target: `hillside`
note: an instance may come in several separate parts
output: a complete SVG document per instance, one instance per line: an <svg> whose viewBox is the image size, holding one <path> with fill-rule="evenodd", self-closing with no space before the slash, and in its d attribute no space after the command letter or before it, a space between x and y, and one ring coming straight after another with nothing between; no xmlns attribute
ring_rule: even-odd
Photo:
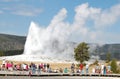
<svg viewBox="0 0 120 79"><path fill-rule="evenodd" d="M4 52L3 53L3 55L7 56L11 55L15 55L22 54L24 49L24 45L26 40L26 37L24 36L8 35L6 34L0 34L0 51ZM94 44L90 43L89 45L92 50L91 49L90 55L96 55L100 56L101 59L106 59L106 53L110 52L112 57L110 58L116 58L120 60L120 44L105 44L101 46L97 45L99 44ZM76 43L70 42L70 45L74 46L73 47L73 49L76 45Z"/></svg>
<svg viewBox="0 0 120 79"><path fill-rule="evenodd" d="M0 34L0 50L3 54L3 55L7 56L10 55L19 54L23 53L24 46L26 38L27 37L21 36L12 35L4 34Z"/></svg>
<svg viewBox="0 0 120 79"><path fill-rule="evenodd" d="M24 44L25 44L26 37L13 35L1 34L0 35L0 50L6 51L7 49L7 51L10 50L20 50L24 48Z"/></svg>
<svg viewBox="0 0 120 79"><path fill-rule="evenodd" d="M106 53L109 53L107 52L111 53L111 58L115 58L120 60L120 44L106 44L98 48L98 52L101 54L99 54L101 58L102 59L106 59Z"/></svg>

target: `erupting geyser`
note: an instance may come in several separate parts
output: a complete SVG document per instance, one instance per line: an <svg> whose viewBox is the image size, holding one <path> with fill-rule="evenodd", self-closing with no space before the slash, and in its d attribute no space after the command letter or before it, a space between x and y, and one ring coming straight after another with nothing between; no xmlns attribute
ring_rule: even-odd
<svg viewBox="0 0 120 79"><path fill-rule="evenodd" d="M38 25L33 22L31 22L31 23L28 35L26 40L24 54L29 55L36 55L49 57L56 58L60 58L71 59L72 56L73 58L72 52L73 54L73 49L74 49L72 45L65 40L68 38L64 37L65 35L63 34L62 36L62 32L58 30L54 27L42 28L38 27Z"/></svg>
<svg viewBox="0 0 120 79"><path fill-rule="evenodd" d="M34 60L39 61L37 60L43 61L43 59L47 59L44 61L50 61L53 59L58 60L56 59L70 60L74 59L73 55L74 53L74 49L76 45L76 44L71 43L70 41L80 41L94 42L98 41L98 42L102 39L97 39L100 38L102 32L101 31L97 29L97 31L95 30L97 25L102 25L101 23L105 24L106 25L108 21L103 22L105 18L102 16L110 15L112 14L110 12L114 13L111 10L108 14L104 14L104 10L102 13L102 10L98 8L91 7L90 8L88 3L87 3L80 5L76 7L75 8L75 15L73 19L73 22L69 22L65 21L65 19L67 15L67 10L64 8L60 10L56 16L54 16L52 20L48 26L44 27L42 27L37 24L33 22L31 22L25 45L24 50L24 54L19 56L7 57L7 59L23 60L33 61ZM92 25L90 24L91 26L88 25L90 21L91 23L92 21ZM108 18L105 19L109 19L109 17L107 16ZM91 27L93 28L93 30L90 28ZM120 10L115 9L118 11ZM115 12L116 14L116 11Z"/></svg>
<svg viewBox="0 0 120 79"><path fill-rule="evenodd" d="M25 45L24 54L27 55L36 55L49 57L56 58L66 59L70 59L72 58L73 60L73 45L70 44L67 40L70 33L69 33L68 29L68 25L63 23L62 21L63 21L66 15L66 10L64 9L63 8L59 14L58 12L58 15L54 17L49 26L45 28L40 28L36 23L32 22L31 22L28 34Z"/></svg>
<svg viewBox="0 0 120 79"><path fill-rule="evenodd" d="M65 19L67 15L67 10L64 8L60 10L56 16L54 16L52 20L48 26L44 27L42 27L37 24L33 22L31 22L28 34L25 45L24 50L24 55L28 56L29 55L44 56L54 58L68 59L69 60L74 59L74 56L73 58L75 44L69 42L72 41L83 41L92 42L96 40L96 36L100 36L95 34L97 33L95 31L88 28L86 24L88 22L89 25L89 20L93 22L93 26L95 26L96 22L96 18L97 16L97 21L101 12L102 11L98 8L89 7L88 3L86 3L81 5L80 5L75 8L75 15L72 23L66 22ZM95 15L96 17L93 16Z"/></svg>

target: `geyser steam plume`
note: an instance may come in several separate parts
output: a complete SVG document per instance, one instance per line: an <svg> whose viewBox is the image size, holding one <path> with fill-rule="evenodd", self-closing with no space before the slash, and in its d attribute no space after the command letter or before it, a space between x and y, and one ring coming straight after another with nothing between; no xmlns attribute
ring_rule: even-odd
<svg viewBox="0 0 120 79"><path fill-rule="evenodd" d="M66 17L66 10L64 9L62 9L58 15L54 17L54 18L51 23L47 28L41 28L36 24L33 22L32 21L30 26L29 31L25 45L25 47L24 54L31 55L38 55L51 57L64 58L71 59L73 51L74 48L67 42L67 39L69 35L69 31L67 31L68 27L68 25L63 23L62 20L63 22L65 15Z"/></svg>
<svg viewBox="0 0 120 79"><path fill-rule="evenodd" d="M100 27L104 28L109 25L107 24L112 24L117 21L118 17L119 15L120 17L120 6L119 4L114 6L109 9L105 10L101 10L100 8L89 7L89 4L87 3L80 5L75 8L75 15L72 23L66 22L65 19L67 15L67 10L64 8L60 10L57 15L53 17L52 21L50 23L47 27L41 27L35 23L33 22L31 22L30 26L29 31L25 45L24 52L25 55L38 55L59 58L59 57L62 58L70 59L74 57L73 56L74 46L68 41L77 41L94 42L101 42L103 36L106 37L104 31L101 30ZM92 22L92 24L89 23ZM88 25L89 24L91 25Z"/></svg>
<svg viewBox="0 0 120 79"><path fill-rule="evenodd" d="M67 54L69 53L72 53L73 52L73 48L71 47L69 43L66 42L64 35L60 35L59 32L57 35L56 30L53 30L56 28L49 28L43 29L45 28L40 28L33 22L31 22L31 23L28 36L27 35L27 40L25 46L24 54L31 55L39 55L44 56L42 55L50 57L54 57L59 56L57 57L67 58L65 57L71 58L71 54Z"/></svg>

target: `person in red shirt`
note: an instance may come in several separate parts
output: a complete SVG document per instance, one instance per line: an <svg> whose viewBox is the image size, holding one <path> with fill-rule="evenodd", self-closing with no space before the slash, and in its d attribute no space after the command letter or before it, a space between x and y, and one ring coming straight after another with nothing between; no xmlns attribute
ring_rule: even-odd
<svg viewBox="0 0 120 79"><path fill-rule="evenodd" d="M81 63L80 66L80 70L82 74L83 71L83 64Z"/></svg>

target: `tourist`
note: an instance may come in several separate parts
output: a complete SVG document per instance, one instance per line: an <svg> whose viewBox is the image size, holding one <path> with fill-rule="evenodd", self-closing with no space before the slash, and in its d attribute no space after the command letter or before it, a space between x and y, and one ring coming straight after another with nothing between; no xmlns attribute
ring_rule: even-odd
<svg viewBox="0 0 120 79"><path fill-rule="evenodd" d="M41 67L39 63L38 68L38 74L41 74Z"/></svg>
<svg viewBox="0 0 120 79"><path fill-rule="evenodd" d="M109 64L107 67L107 73L111 73L111 66Z"/></svg>
<svg viewBox="0 0 120 79"><path fill-rule="evenodd" d="M75 66L74 62L73 64L72 62L71 68L71 72L74 73L75 71L74 72Z"/></svg>
<svg viewBox="0 0 120 79"><path fill-rule="evenodd" d="M47 62L47 73L48 71L50 66Z"/></svg>
<svg viewBox="0 0 120 79"><path fill-rule="evenodd" d="M104 75L106 75L106 70L107 70L105 65L104 68Z"/></svg>
<svg viewBox="0 0 120 79"><path fill-rule="evenodd" d="M33 63L32 62L30 66L31 68L32 74L35 74L36 70L36 65Z"/></svg>
<svg viewBox="0 0 120 79"><path fill-rule="evenodd" d="M93 66L92 70L92 74L95 74L95 68Z"/></svg>
<svg viewBox="0 0 120 79"><path fill-rule="evenodd" d="M79 68L77 68L76 71L76 73L80 73L81 72Z"/></svg>
<svg viewBox="0 0 120 79"><path fill-rule="evenodd" d="M52 73L52 69L50 67L48 70L49 73Z"/></svg>
<svg viewBox="0 0 120 79"><path fill-rule="evenodd" d="M86 74L88 74L89 66L90 65L86 64Z"/></svg>
<svg viewBox="0 0 120 79"><path fill-rule="evenodd" d="M95 68L95 73L99 74L98 73L100 72L99 68L99 64L97 64Z"/></svg>
<svg viewBox="0 0 120 79"><path fill-rule="evenodd" d="M80 70L82 74L83 72L83 67L84 67L82 63L80 65Z"/></svg>
<svg viewBox="0 0 120 79"><path fill-rule="evenodd" d="M44 63L44 72L48 71L47 70L47 65L48 64Z"/></svg>
<svg viewBox="0 0 120 79"><path fill-rule="evenodd" d="M44 66L42 62L40 65L42 72L44 69L43 70Z"/></svg>
<svg viewBox="0 0 120 79"><path fill-rule="evenodd" d="M66 67L64 70L64 73L68 73L68 69Z"/></svg>
<svg viewBox="0 0 120 79"><path fill-rule="evenodd" d="M26 71L30 70L29 69L28 64L26 64Z"/></svg>
<svg viewBox="0 0 120 79"><path fill-rule="evenodd" d="M17 64L16 67L17 70L21 70L21 64Z"/></svg>
<svg viewBox="0 0 120 79"><path fill-rule="evenodd" d="M59 71L61 73L63 73L63 69L61 67Z"/></svg>
<svg viewBox="0 0 120 79"><path fill-rule="evenodd" d="M7 69L10 71L14 70L13 69L13 63L8 61L7 64Z"/></svg>
<svg viewBox="0 0 120 79"><path fill-rule="evenodd" d="M104 64L102 64L101 67L101 74L104 74Z"/></svg>
<svg viewBox="0 0 120 79"><path fill-rule="evenodd" d="M5 70L6 68L6 61L7 60L3 59L1 67L2 70Z"/></svg>

